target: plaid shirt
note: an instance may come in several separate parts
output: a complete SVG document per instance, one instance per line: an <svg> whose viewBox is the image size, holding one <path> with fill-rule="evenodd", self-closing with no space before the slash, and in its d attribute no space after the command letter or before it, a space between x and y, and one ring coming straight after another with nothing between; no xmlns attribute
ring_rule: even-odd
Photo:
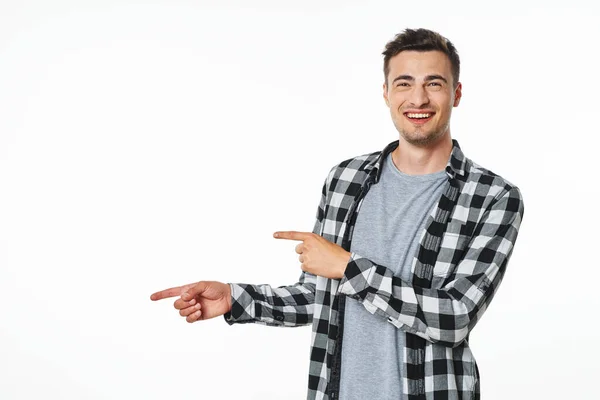
<svg viewBox="0 0 600 400"><path fill-rule="evenodd" d="M329 279L303 272L295 285L275 288L269 285L232 284L232 310L223 317L229 323L258 323L271 326L298 326L312 324L312 336L307 398L333 400L339 397L341 346L346 296L356 299L370 312L378 315L406 333L406 346L403 350L403 359L406 375L402 377L404 399L436 400L447 399L479 399L479 373L468 343L468 334L486 310L501 282L516 239L523 214L523 202L519 189L508 181L476 164L464 156L457 141L453 139L453 148L445 170L448 178L444 193L429 215L411 266L412 280L408 282L394 276L391 269L373 262L353 252L342 279ZM346 160L332 168L324 184L313 232L349 251L354 225L363 200L371 185L379 181L382 160L399 145L395 140L383 150Z"/></svg>

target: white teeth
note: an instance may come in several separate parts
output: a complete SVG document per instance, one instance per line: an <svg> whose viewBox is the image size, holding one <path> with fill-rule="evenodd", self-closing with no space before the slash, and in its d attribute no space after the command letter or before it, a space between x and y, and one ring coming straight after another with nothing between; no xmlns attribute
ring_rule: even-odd
<svg viewBox="0 0 600 400"><path fill-rule="evenodd" d="M407 116L410 118L428 118L432 115L429 113L407 113Z"/></svg>

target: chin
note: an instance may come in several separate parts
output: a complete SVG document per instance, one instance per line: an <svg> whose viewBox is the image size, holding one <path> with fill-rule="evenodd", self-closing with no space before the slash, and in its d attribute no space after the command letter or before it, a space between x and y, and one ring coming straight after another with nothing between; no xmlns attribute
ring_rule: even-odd
<svg viewBox="0 0 600 400"><path fill-rule="evenodd" d="M414 133L410 134L402 133L401 131L401 135L405 141L412 145L419 147L423 147L431 144L439 140L444 134L433 133L425 134L416 134Z"/></svg>

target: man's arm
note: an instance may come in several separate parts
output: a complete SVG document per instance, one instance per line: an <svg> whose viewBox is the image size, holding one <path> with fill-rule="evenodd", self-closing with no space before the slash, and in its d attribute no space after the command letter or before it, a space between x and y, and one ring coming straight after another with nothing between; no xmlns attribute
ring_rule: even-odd
<svg viewBox="0 0 600 400"><path fill-rule="evenodd" d="M312 323L316 285L316 275L303 271L298 282L293 285L274 288L267 284L258 285L230 283L232 310L223 316L228 324L240 323L257 323L272 326L280 326L291 327L307 325ZM313 230L313 234L320 235L323 221L327 186L327 179L324 184Z"/></svg>
<svg viewBox="0 0 600 400"><path fill-rule="evenodd" d="M339 292L360 301L369 312L380 315L398 328L417 335L429 341L452 347L459 345L481 317L491 301L500 284L516 240L524 209L521 193L516 186L501 195L484 214L468 247L463 258L456 267L455 278L441 289L434 289L418 287L395 276L391 270L353 253L347 265L339 287Z"/></svg>
<svg viewBox="0 0 600 400"><path fill-rule="evenodd" d="M258 285L230 283L232 310L223 316L228 324L240 323L257 323L272 326L279 326L292 327L308 325L312 323L316 276L303 272L298 282L291 286L283 286L274 288L267 284Z"/></svg>

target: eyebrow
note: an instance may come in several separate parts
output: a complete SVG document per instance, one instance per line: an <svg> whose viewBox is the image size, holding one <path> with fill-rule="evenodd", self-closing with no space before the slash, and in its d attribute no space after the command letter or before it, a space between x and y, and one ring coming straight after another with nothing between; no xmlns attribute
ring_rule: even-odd
<svg viewBox="0 0 600 400"><path fill-rule="evenodd" d="M440 75L429 75L425 77L425 81L440 80L445 81L443 82L447 83L447 79ZM392 84L399 80L415 81L415 77L408 75L401 75L397 77L392 81Z"/></svg>
<svg viewBox="0 0 600 400"><path fill-rule="evenodd" d="M440 75L430 75L425 78L425 81L440 80L445 81L443 82L447 83L447 79Z"/></svg>

